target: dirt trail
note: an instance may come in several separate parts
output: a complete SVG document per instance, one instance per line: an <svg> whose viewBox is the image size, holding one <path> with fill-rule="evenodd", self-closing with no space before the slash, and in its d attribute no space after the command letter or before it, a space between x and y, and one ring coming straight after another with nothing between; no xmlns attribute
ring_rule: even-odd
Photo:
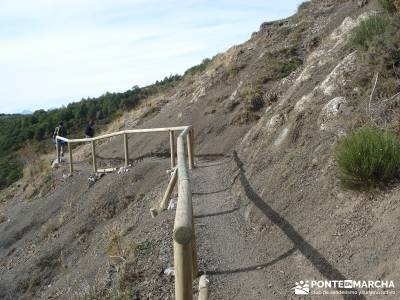
<svg viewBox="0 0 400 300"><path fill-rule="evenodd" d="M206 273L210 281L210 299L298 299L293 290L295 282L301 278L312 278L317 273L328 279L347 279L323 255L311 245L281 216L266 204L262 202L266 209L259 204L257 199L253 200L260 210L264 211L266 219L271 222L270 229L259 227L248 221L246 216L250 207L234 193L233 186L239 184L246 189L251 189L250 182L244 182L245 175L243 167L236 153L231 157L227 157L222 159L211 161L202 160L197 162L197 167L192 173L192 184L193 200L198 252L200 263L200 270ZM343 295L331 295L329 299L366 299L362 296ZM319 295L309 295L309 299L320 299Z"/></svg>
<svg viewBox="0 0 400 300"><path fill-rule="evenodd" d="M269 257L266 250L267 243L249 225L240 213L240 202L230 194L230 189L238 173L229 174L228 167L232 158L225 158L221 160L211 162L203 161L199 162L192 175L193 202L195 215L195 222L200 263L201 270L206 272L210 281L210 299L276 299L274 292L269 288L265 268L279 259Z"/></svg>

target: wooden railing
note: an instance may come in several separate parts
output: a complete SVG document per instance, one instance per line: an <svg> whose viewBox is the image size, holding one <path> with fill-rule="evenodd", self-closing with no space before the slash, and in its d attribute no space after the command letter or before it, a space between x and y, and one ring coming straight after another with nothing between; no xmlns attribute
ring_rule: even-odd
<svg viewBox="0 0 400 300"><path fill-rule="evenodd" d="M163 198L160 203L157 213L165 209L175 185L178 181L178 198L173 232L174 246L175 290L175 300L192 300L193 296L192 285L193 279L198 277L198 270L195 231L193 216L192 194L189 169L194 169L194 138L192 126L178 127L125 130L92 138L74 139L69 139L58 136L56 138L56 146L58 147L58 140L64 141L68 144L70 173L73 174L73 165L72 144L77 143L91 143L92 149L92 155L93 171L97 173L96 150L96 141L116 136L123 135L124 139L124 150L125 166L128 166L129 158L128 135L140 133L169 132L171 169L174 170ZM176 142L176 157L175 154L175 142L174 135L175 131L180 132ZM207 289L203 288L201 290L202 297L207 294ZM57 159L60 160L58 148L57 147ZM199 284L204 286L204 279ZM207 299L207 295L206 297L201 299Z"/></svg>
<svg viewBox="0 0 400 300"><path fill-rule="evenodd" d="M146 133L163 132L169 132L170 136L171 164L172 169L175 165L175 158L174 135L174 131L182 131L181 135L184 133L184 138L186 135L188 143L187 142L189 168L193 168L193 145L192 147L193 140L191 131L193 131L191 126L183 126L179 127L159 128L143 129L139 129L125 130L99 136L91 138L70 139L63 137L57 136L55 140L60 140L68 144L69 156L70 173L74 172L73 171L72 144L77 143L91 143L92 149L92 159L93 171L96 172L98 171L97 167L96 154L96 141L112 137L123 135L124 137L124 150L125 166L127 166L129 159L128 138L128 134ZM60 161L59 152L57 148L57 160ZM186 128L189 131L185 133ZM56 142L56 147L58 147L58 143Z"/></svg>

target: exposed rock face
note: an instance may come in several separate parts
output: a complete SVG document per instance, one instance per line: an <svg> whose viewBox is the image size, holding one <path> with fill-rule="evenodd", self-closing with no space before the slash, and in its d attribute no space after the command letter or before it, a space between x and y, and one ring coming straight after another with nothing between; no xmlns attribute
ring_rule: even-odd
<svg viewBox="0 0 400 300"><path fill-rule="evenodd" d="M338 127L340 127L340 124L338 124L337 120L339 116L345 114L350 115L347 106L346 108L347 103L346 98L342 97L336 97L329 101L322 109L319 118L320 129L325 131L329 130L333 130Z"/></svg>

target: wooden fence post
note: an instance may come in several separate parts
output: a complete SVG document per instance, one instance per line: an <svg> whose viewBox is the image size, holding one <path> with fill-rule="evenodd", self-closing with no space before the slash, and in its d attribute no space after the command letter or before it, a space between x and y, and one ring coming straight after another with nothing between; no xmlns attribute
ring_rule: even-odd
<svg viewBox="0 0 400 300"><path fill-rule="evenodd" d="M178 201L176 211L174 227L174 255L175 277L175 300L192 300L193 298L192 286L193 274L193 261L192 257L193 253L193 245L192 241L193 237L193 219L192 196L189 175L187 169L187 162L185 156L184 134L188 134L184 132L177 139L177 149L178 179Z"/></svg>
<svg viewBox="0 0 400 300"><path fill-rule="evenodd" d="M170 130L169 132L170 142L171 164L171 168L174 168L175 164L176 166L175 153L175 148L174 135L174 131Z"/></svg>
<svg viewBox="0 0 400 300"><path fill-rule="evenodd" d="M72 150L72 146L70 142L68 142L68 146L69 158L69 163L70 173L72 176L73 170L73 161Z"/></svg>
<svg viewBox="0 0 400 300"><path fill-rule="evenodd" d="M128 144L128 137L127 133L124 133L124 148L125 154L124 152L125 156L125 167L127 167L129 162Z"/></svg>
<svg viewBox="0 0 400 300"><path fill-rule="evenodd" d="M93 166L93 170L95 174L97 172L96 157L95 141L93 139L91 143L92 145L92 154Z"/></svg>
<svg viewBox="0 0 400 300"><path fill-rule="evenodd" d="M158 213L162 211L167 209L168 205L168 202L170 198L176 184L178 176L178 169L176 169L174 170L167 188L162 199L162 200L159 205L158 212Z"/></svg>
<svg viewBox="0 0 400 300"><path fill-rule="evenodd" d="M192 280L193 282L192 273L192 250L191 243L184 245L178 243L174 240L174 257L175 279L175 300L193 300L192 287Z"/></svg>
<svg viewBox="0 0 400 300"><path fill-rule="evenodd" d="M188 163L189 169L193 169L194 168L193 153L193 148L192 141L193 143L192 135L192 131L190 130L187 135L186 137L187 149Z"/></svg>

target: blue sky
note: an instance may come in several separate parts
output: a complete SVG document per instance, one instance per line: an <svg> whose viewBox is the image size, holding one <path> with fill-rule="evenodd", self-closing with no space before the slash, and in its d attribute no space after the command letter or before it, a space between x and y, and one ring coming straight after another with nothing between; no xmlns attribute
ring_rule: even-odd
<svg viewBox="0 0 400 300"><path fill-rule="evenodd" d="M248 39L253 31L257 31L262 22L274 20L291 15L302 1L290 0L273 1L269 0L188 0L184 1L172 0L155 1L148 0L0 0L0 113L13 113L25 110L47 109L64 105L82 98L98 96L108 91L113 92L125 91L135 85L144 86L171 74L182 73L190 67L201 62L202 58L210 57Z"/></svg>

